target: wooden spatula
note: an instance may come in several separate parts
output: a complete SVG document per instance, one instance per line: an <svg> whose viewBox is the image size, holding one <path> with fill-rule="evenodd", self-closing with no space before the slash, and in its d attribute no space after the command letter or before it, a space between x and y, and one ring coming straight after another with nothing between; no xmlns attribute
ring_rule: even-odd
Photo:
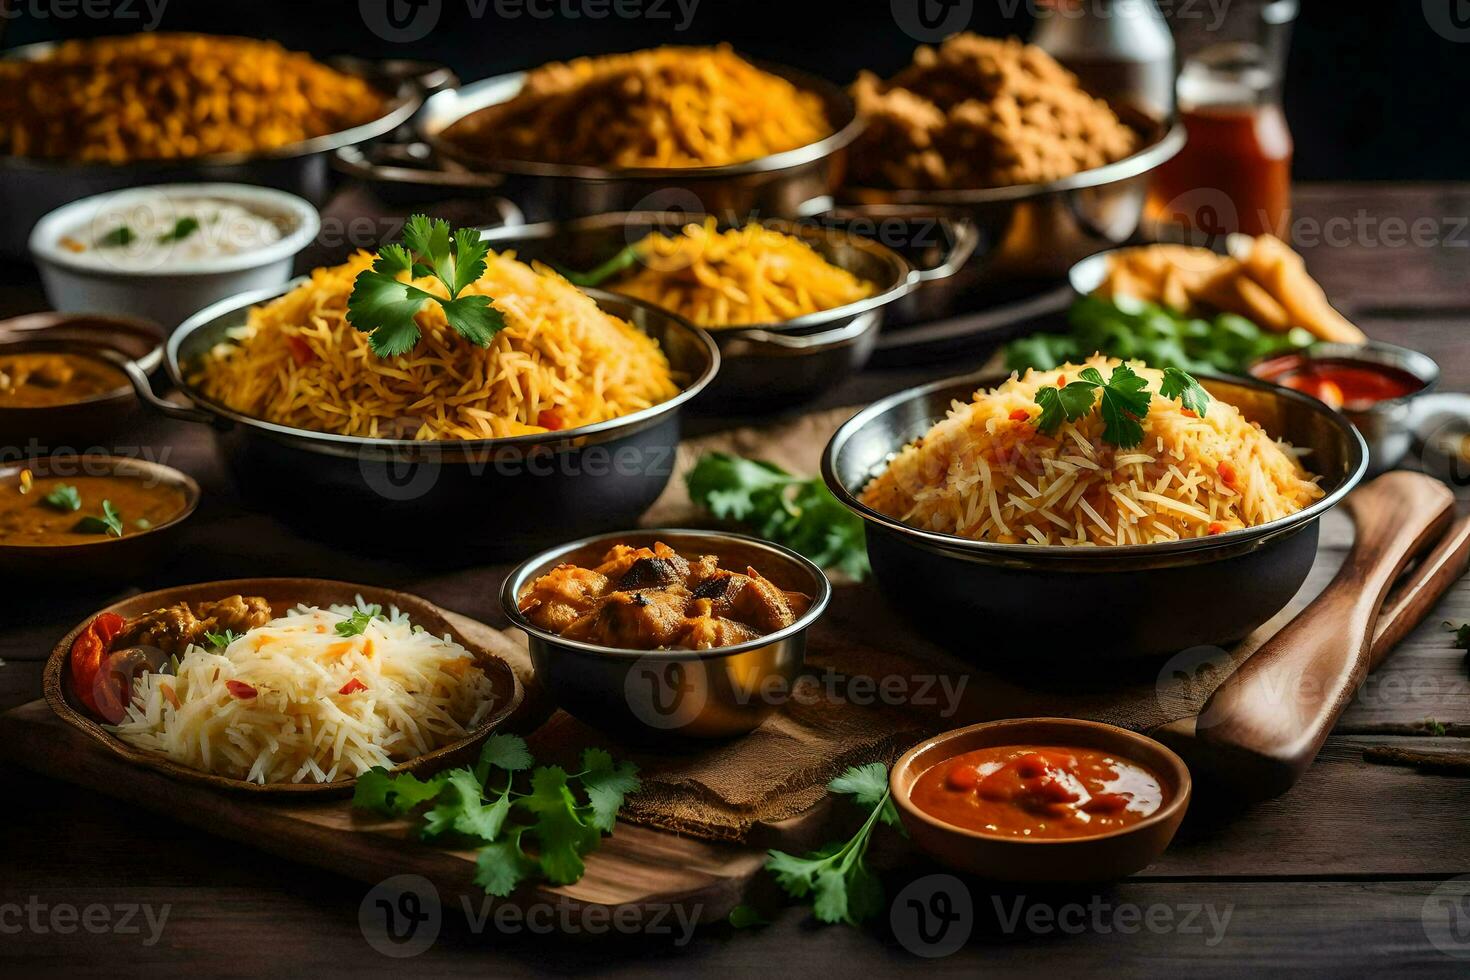
<svg viewBox="0 0 1470 980"><path fill-rule="evenodd" d="M1239 798L1258 799L1278 795L1291 786L1313 761L1335 723L1366 676L1420 620L1470 562L1470 526L1462 523L1446 534L1453 512L1453 496L1445 485L1423 474L1398 471L1385 474L1349 495L1343 504L1356 524L1355 541L1336 577L1307 608L1250 656L1211 696L1197 717L1163 726L1152 733L1181 753L1202 781L1232 789ZM1438 542L1438 546L1394 589L1409 562Z"/></svg>

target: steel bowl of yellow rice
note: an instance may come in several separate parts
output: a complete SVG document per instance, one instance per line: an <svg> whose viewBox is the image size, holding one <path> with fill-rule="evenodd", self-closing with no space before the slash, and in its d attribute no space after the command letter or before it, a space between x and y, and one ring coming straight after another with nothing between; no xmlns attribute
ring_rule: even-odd
<svg viewBox="0 0 1470 980"><path fill-rule="evenodd" d="M347 317L355 282L375 261L363 252L342 265L318 269L282 290L238 296L202 310L179 327L165 349L166 370L190 406L159 399L140 375L132 380L145 400L163 414L212 426L239 490L256 506L308 533L371 551L422 553L442 563L464 564L580 534L629 525L659 496L672 473L683 408L709 384L719 367L719 353L706 333L635 299L576 288L552 270L491 251L483 273L462 295L488 297L504 324L482 347L449 328L443 306L428 301L412 318L421 336L408 352L381 357ZM415 271L401 281L442 298L445 285Z"/></svg>
<svg viewBox="0 0 1470 980"><path fill-rule="evenodd" d="M945 380L890 396L859 413L840 428L824 452L823 477L836 496L864 521L871 564L886 597L924 630L967 659L1001 667L1109 665L1126 658L1170 656L1196 647L1222 647L1244 637L1284 608L1301 587L1316 558L1320 518L1360 481L1367 465L1364 441L1342 416L1295 392L1249 379L1200 378L1201 401L1187 402L1162 394L1173 390L1162 371L1099 356L1049 372ZM1148 397L1144 412L1109 405L1112 387L1074 420L1046 407L1055 394L1087 376L1103 380L1122 369ZM1129 426L1135 435L1114 445L1111 425Z"/></svg>
<svg viewBox="0 0 1470 980"><path fill-rule="evenodd" d="M871 356L890 307L925 284L946 278L965 262L976 241L973 225L945 219L885 226L767 220L734 222L703 214L645 211L612 213L587 218L492 229L485 234L494 247L565 270L573 279L656 305L711 333L721 353L721 372L701 405L723 411L759 412L780 409L823 393L863 366ZM886 243L899 238L924 245L900 252Z"/></svg>

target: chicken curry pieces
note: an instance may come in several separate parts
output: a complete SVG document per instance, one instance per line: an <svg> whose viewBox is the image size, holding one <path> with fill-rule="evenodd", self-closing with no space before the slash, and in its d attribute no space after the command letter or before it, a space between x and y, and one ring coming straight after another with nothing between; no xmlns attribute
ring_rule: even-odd
<svg viewBox="0 0 1470 980"><path fill-rule="evenodd" d="M567 639L623 649L707 649L737 645L778 631L793 624L811 605L811 596L781 589L751 567L740 573L721 568L719 556L705 555L690 561L659 541L650 549L616 544L594 569L565 563L532 581L519 600L519 609L534 625Z"/></svg>

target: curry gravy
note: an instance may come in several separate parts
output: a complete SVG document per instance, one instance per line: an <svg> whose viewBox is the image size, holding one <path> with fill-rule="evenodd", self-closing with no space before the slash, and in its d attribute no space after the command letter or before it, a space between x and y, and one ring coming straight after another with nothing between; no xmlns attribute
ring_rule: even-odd
<svg viewBox="0 0 1470 980"><path fill-rule="evenodd" d="M102 517L104 500L109 502L121 520L122 537L130 536L172 521L186 509L188 501L183 489L175 485L129 475L36 477L28 492L21 493L21 476L13 475L0 482L0 545L61 546L95 542L116 537L107 531L78 531L77 526L87 517ZM75 487L81 506L75 510L46 503L46 497L62 486Z"/></svg>
<svg viewBox="0 0 1470 980"><path fill-rule="evenodd" d="M0 355L0 408L40 408L71 404L127 388L130 382L120 369L100 359L68 352L30 351Z"/></svg>

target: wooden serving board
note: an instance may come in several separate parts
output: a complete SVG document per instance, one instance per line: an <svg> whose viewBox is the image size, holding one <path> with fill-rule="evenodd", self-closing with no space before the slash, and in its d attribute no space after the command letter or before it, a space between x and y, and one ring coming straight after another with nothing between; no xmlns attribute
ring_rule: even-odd
<svg viewBox="0 0 1470 980"><path fill-rule="evenodd" d="M350 801L341 798L299 802L229 793L179 781L103 753L89 737L62 722L41 699L0 715L0 751L18 764L246 845L374 885L396 875L420 874L437 888L441 905L480 908L486 896L473 882L475 855L472 850L448 850L418 841L408 820L390 820L352 809ZM661 921L660 911L680 905L686 921L709 922L723 919L742 899L766 857L764 849L701 841L643 827L621 824L588 859L585 877L572 886L553 887L542 884L524 887L507 901L523 907L542 902L562 906L638 907L641 922Z"/></svg>

